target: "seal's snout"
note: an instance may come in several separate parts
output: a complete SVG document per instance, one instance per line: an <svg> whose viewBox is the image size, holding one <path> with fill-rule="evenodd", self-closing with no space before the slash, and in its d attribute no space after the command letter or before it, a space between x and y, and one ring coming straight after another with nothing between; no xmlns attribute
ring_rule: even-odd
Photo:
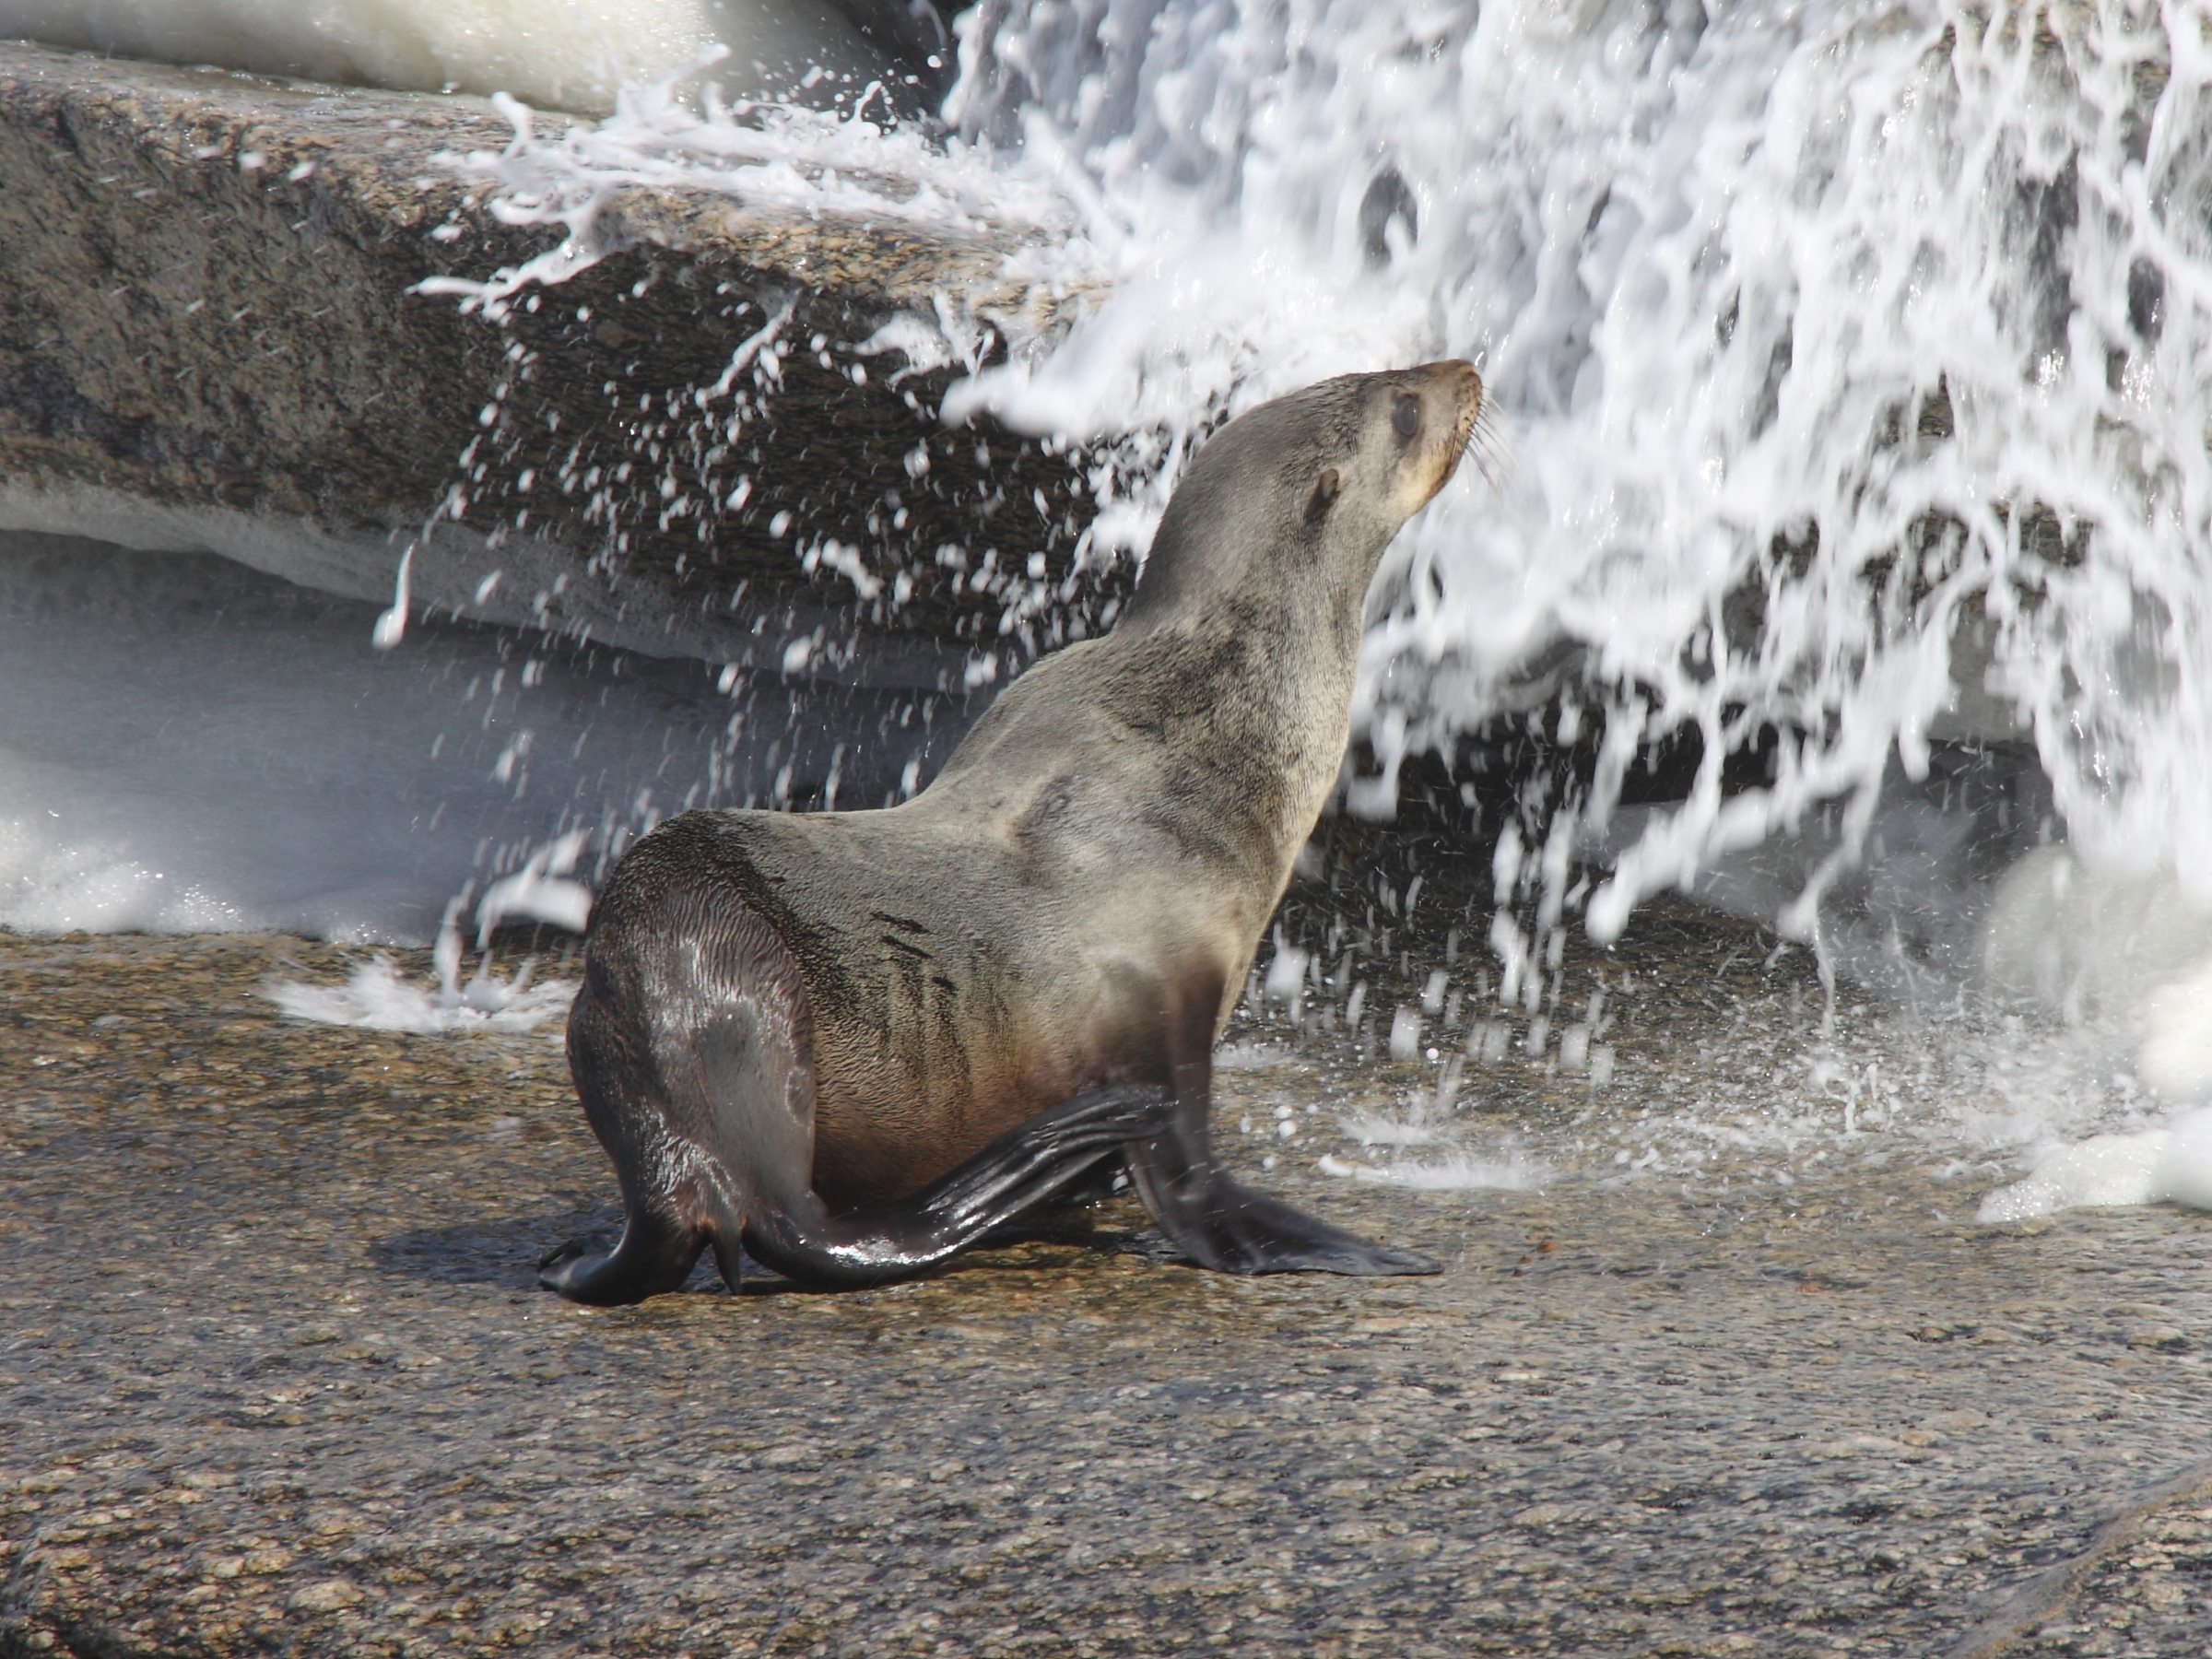
<svg viewBox="0 0 2212 1659"><path fill-rule="evenodd" d="M1424 505L1450 480L1477 435L1484 406L1484 389L1480 375L1472 364L1461 359L1442 359L1408 371L1405 379L1412 383L1398 394L1418 399L1418 419L1400 422L1416 428L1418 435L1413 446L1418 505Z"/></svg>

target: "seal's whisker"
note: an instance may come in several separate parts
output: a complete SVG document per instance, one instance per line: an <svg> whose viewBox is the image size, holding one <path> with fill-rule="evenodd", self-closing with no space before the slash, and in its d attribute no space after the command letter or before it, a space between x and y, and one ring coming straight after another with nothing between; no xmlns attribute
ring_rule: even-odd
<svg viewBox="0 0 2212 1659"><path fill-rule="evenodd" d="M1499 492L1514 469L1512 451L1490 418L1489 405L1486 401L1469 424L1462 453L1495 494Z"/></svg>

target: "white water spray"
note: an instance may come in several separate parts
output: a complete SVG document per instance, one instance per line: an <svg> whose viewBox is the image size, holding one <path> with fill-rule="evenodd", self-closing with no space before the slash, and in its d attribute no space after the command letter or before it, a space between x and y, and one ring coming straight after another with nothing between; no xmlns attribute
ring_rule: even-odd
<svg viewBox="0 0 2212 1659"><path fill-rule="evenodd" d="M1841 799L1850 813L1782 922L1809 935L1819 894L1856 860L1886 768L1919 776L1936 737L2023 735L2052 776L2058 816L2087 857L2176 870L2188 891L2212 897L2212 618L2206 617L2212 469L2204 441L2212 371L2212 151L2203 113L2212 59L2193 12L2117 3L2029 13L1928 0L1889 6L1371 5L1328 0L1230 7L1206 0L993 0L964 14L950 142L801 111L743 120L640 93L615 120L472 161L506 184L509 215L582 225L610 185L688 182L768 200L1027 238L1011 270L1095 299L1069 334L1012 342L1012 359L956 386L946 409L1099 444L1089 557L1140 550L1189 453L1219 418L1321 375L1453 353L1482 362L1506 459L1489 488L1470 475L1415 524L1378 588L1355 720L1383 762L1382 806L1402 757L1529 701L1532 664L1583 684L1572 705L1603 718L1602 760L1583 819L1602 825L1639 744L1694 732L1704 759L1687 803L1650 817L1587 907L1594 933L1615 934L1635 901ZM899 330L898 347L932 361L976 360L948 303ZM1724 796L1722 761L1768 731L1780 732L1771 783Z"/></svg>
<svg viewBox="0 0 2212 1659"><path fill-rule="evenodd" d="M395 574L394 599L391 607L379 615L372 628L371 638L372 646L379 651L388 651L398 645L405 636L411 596L410 574L415 547L411 543L403 553ZM490 584L488 579L483 592L488 594Z"/></svg>
<svg viewBox="0 0 2212 1659"><path fill-rule="evenodd" d="M2177 867L2192 891L2212 890L2211 464L2204 445L2212 351L2206 39L2193 11L2113 5L2030 12L1952 6L986 6L969 15L955 113L971 136L1046 138L1095 179L1088 230L1115 267L1112 297L1059 348L978 379L967 398L1028 428L1143 434L1120 446L1108 528L1138 539L1201 423L1323 373L1446 353L1479 358L1512 459L1496 494L1468 484L1417 523L1366 648L1359 720L1386 759L1491 715L1540 650L1567 643L1606 715L1607 756L1587 814L1602 821L1633 741L1693 728L1706 743L1691 799L1653 821L1590 904L1593 931L1615 933L1635 900L1841 795L1865 814L1891 756L1916 776L1947 718L2016 714L2044 760L2072 838L2092 855ZM1783 730L1772 784L1723 799L1720 762L1769 724ZM1377 198L1412 203L1376 241ZM1858 851L1848 840L1810 884L1814 894Z"/></svg>
<svg viewBox="0 0 2212 1659"><path fill-rule="evenodd" d="M2196 10L2116 0L2031 9L1958 4L1359 4L1352 0L988 0L964 16L949 140L852 112L729 111L666 74L599 125L576 124L462 163L502 184L506 217L567 226L566 249L471 292L485 308L589 263L597 204L624 183L718 188L752 203L924 224L1012 247L1007 276L1088 300L1072 331L1016 340L990 370L956 296L879 334L883 349L971 370L946 407L1093 444L1091 559L1140 550L1190 452L1222 418L1319 376L1455 353L1481 362L1505 459L1488 484L1469 472L1403 538L1375 593L1355 719L1385 769L1359 799L1384 806L1406 755L1555 697L1601 744L1594 791L1514 865L1543 929L1571 915L1576 834L1600 834L1638 747L1685 731L1701 738L1702 762L1687 801L1642 813L1586 907L1593 932L1615 933L1638 900L1841 806L1762 904L1793 931L1814 933L1818 900L1864 858L1884 774L1922 772L1941 738L2019 735L2050 775L2055 818L2084 865L2212 902L2212 461L2205 442L2212 390L2212 56ZM1771 780L1724 794L1723 759L1777 732ZM1509 917L1500 950L1542 959Z"/></svg>

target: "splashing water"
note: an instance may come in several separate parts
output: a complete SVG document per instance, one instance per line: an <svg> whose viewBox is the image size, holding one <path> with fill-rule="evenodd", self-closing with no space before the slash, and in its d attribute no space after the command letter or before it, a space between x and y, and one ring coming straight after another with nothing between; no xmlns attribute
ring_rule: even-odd
<svg viewBox="0 0 2212 1659"><path fill-rule="evenodd" d="M2127 1135L2100 1135L2076 1144L2043 1147L2025 1180L1988 1194L1981 1202L1976 1218L1984 1221L2015 1221L2075 1206L2124 1206L2172 1200L2200 1209L2212 1207L2212 1110L2199 1110L2164 1126Z"/></svg>
<svg viewBox="0 0 2212 1659"><path fill-rule="evenodd" d="M1688 802L1653 817L1588 904L1593 932L1615 935L1636 900L1839 798L1863 830L1888 763L1919 776L1934 737L2030 735L2072 840L2091 857L2176 868L2189 892L2212 897L2212 686L2204 570L2212 496L2204 414L2212 380L2212 151L2203 111L2212 56L2194 12L2115 4L2026 13L1953 5L1802 6L1219 4L1218 0L992 0L965 13L947 142L806 112L744 121L688 111L665 83L603 124L475 160L514 191L509 213L580 223L610 184L690 182L744 195L1021 234L1020 267L1097 297L1070 332L1026 340L954 389L945 410L1091 442L1100 509L1088 554L1139 553L1191 448L1225 416L1325 374L1453 353L1483 364L1503 462L1443 496L1406 535L1377 593L1355 722L1383 760L1382 805L1404 757L1528 701L1533 665L1572 686L1563 719L1598 735L1602 759L1581 817L1603 824L1639 746L1691 732L1703 757ZM1819 893L1859 855L1850 833L1809 874L1784 925L1811 934ZM1777 731L1771 782L1724 795L1722 761ZM1556 919L1565 859L1530 862Z"/></svg>
<svg viewBox="0 0 2212 1659"><path fill-rule="evenodd" d="M492 100L516 130L506 150L447 157L449 164L497 185L493 212L508 224L562 226L569 233L560 244L485 281L437 276L420 285L424 294L451 294L496 321L511 296L534 283L559 283L588 267L612 249L600 221L612 194L628 186L704 190L763 209L786 208L911 224L995 242L1014 258L1027 238L1065 244L1075 225L1063 192L1033 170L1003 170L966 145L935 143L917 126L896 123L889 105L871 100L848 112L820 111L785 103L724 102L713 82L687 96L726 55L712 49L658 78L624 88L614 117L599 123L567 121L554 136L532 110L502 93ZM895 322L883 339L926 367L963 359L971 369L980 363L981 330L955 320L962 309L950 296L933 317ZM722 397L771 335L744 346L710 396Z"/></svg>
<svg viewBox="0 0 2212 1659"><path fill-rule="evenodd" d="M1472 1158L1463 1153L1454 1153L1431 1162L1399 1164L1386 1166L1353 1165L1325 1155L1316 1164L1324 1174L1420 1191L1540 1191L1550 1173L1541 1165L1524 1161L1489 1162Z"/></svg>
<svg viewBox="0 0 2212 1659"><path fill-rule="evenodd" d="M2208 458L2206 44L2195 13L2113 5L2026 14L1955 6L1277 6L1105 5L990 7L971 16L953 113L976 136L1052 126L1100 182L1091 236L1116 265L1113 296L1060 347L977 381L967 398L1024 426L1145 433L1118 452L1122 498L1152 509L1173 483L1173 434L1322 373L1450 352L1480 359L1512 461L1496 491L1453 490L1416 524L1367 645L1359 718L1386 760L1490 716L1540 651L1571 646L1604 719L1604 757L1586 815L1601 821L1637 744L1688 727L1703 738L1703 763L1688 804L1655 818L1590 904L1594 932L1616 933L1635 900L1841 795L1866 816L1891 753L1915 774L1955 703L1995 700L2030 729L2074 840L2095 855L2175 865L2194 891L2212 888L2212 688L2206 638ZM1771 785L1723 798L1720 763L1770 724L1783 731ZM1373 236L1376 191L1412 205ZM1849 844L1809 882L1814 895L1853 853Z"/></svg>
<svg viewBox="0 0 2212 1659"><path fill-rule="evenodd" d="M1141 545L1195 435L1253 402L1324 374L1452 353L1481 363L1506 458L1421 516L1374 595L1355 719L1384 771L1350 806L1386 809L1407 755L1556 697L1558 741L1594 732L1595 775L1536 845L1501 840L1493 947L1535 1014L1545 941L1572 900L1577 836L1611 841L1611 873L1587 899L1589 932L1609 940L1649 893L1726 877L1720 865L1839 802L1843 822L1801 839L1757 909L1830 958L1820 901L1864 859L1888 778L1924 779L1937 741L2031 741L2077 861L2121 886L2165 896L2199 957L2212 886L2212 547L2206 412L2212 385L2212 162L2204 104L2212 61L2199 12L2121 4L2030 10L1953 6L1269 6L1006 0L969 15L952 115L967 137L1083 161L1089 257L1112 273L1112 293L1067 338L975 378L947 404L1029 429L1110 435L1100 535ZM2036 1041L2047 1075L2011 1076L2016 1030L1947 1035L1967 1086L1930 1085L1936 1142L2012 1146L2141 1119L2124 1053L2137 1034L2117 982L2100 1028ZM2203 1098L2202 993L2188 975L2153 992L2137 1070L2178 1100ZM1695 1111L1614 1155L1632 1168L1699 1164L1684 1135L1827 1145L1826 1112L1771 1108L1739 1123ZM1687 800L1606 830L1638 751L1688 733L1700 758ZM1768 781L1724 792L1724 762L1771 740ZM2013 882L2012 939L2059 921ZM2116 982L2141 953L2132 940L2085 966ZM2196 1187L2159 1176L2136 1195L2194 1197Z"/></svg>
<svg viewBox="0 0 2212 1659"><path fill-rule="evenodd" d="M407 980L387 958L378 957L353 969L345 986L328 988L288 980L271 980L263 993L289 1017L318 1023L426 1034L473 1032L519 1033L534 1030L548 1020L564 1018L577 990L574 981L531 982L528 962L507 982L482 975L464 992L433 991Z"/></svg>
<svg viewBox="0 0 2212 1659"><path fill-rule="evenodd" d="M956 294L882 332L881 347L969 369L944 408L1084 444L1099 507L1085 558L1138 557L1191 451L1226 417L1323 375L1460 354L1483 367L1495 447L1402 536L1372 597L1354 724L1382 766L1347 795L1354 810L1387 811L1403 761L1513 712L1595 747L1594 776L1534 844L1500 841L1497 953L1537 963L1576 904L1576 849L1606 844L1611 874L1582 898L1590 932L1611 938L1639 900L1842 806L1759 902L1787 933L1821 943L1821 902L1864 857L1886 775L1921 776L1944 741L2026 741L2048 775L2052 812L2083 863L2212 904L2212 648L2207 629L2212 364L2212 47L2196 10L2115 1L2029 10L1954 4L1374 4L1325 0L986 0L959 19L959 76L936 136L862 110L728 109L677 74L626 93L614 117L544 137L524 110L506 154L455 159L504 186L503 217L565 227L562 248L462 293L493 312L525 283L557 281L600 255L598 208L624 184L706 187L748 202L929 225L1006 252L1006 274L1077 298L1073 326L1011 339L994 365ZM1687 735L1700 756L1688 799L1622 818L1614 808L1639 751ZM1724 761L1765 744L1770 775L1723 790ZM2093 1099L2059 1115L2078 1134L2103 1110Z"/></svg>

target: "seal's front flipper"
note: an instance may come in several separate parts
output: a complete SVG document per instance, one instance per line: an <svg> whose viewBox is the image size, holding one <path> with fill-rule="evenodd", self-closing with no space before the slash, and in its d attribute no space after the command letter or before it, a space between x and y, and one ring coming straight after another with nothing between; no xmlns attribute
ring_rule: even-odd
<svg viewBox="0 0 2212 1659"><path fill-rule="evenodd" d="M1161 1142L1131 1148L1129 1162L1136 1189L1164 1235L1198 1265L1219 1271L1249 1275L1293 1272L1324 1272L1361 1277L1435 1274L1441 1265L1418 1253L1370 1241L1329 1225L1270 1195L1238 1182L1209 1162L1200 1167L1162 1155Z"/></svg>
<svg viewBox="0 0 2212 1659"><path fill-rule="evenodd" d="M1135 1139L1159 1135L1171 1122L1173 1107L1172 1091L1158 1084L1120 1083L1089 1091L1015 1127L934 1184L901 1203L927 1217L934 1227L976 1236L1036 1206L1089 1173L1103 1159Z"/></svg>
<svg viewBox="0 0 2212 1659"><path fill-rule="evenodd" d="M973 1243L987 1232L1043 1202L1135 1140L1161 1134L1173 1110L1171 1091L1159 1084L1121 1083L1088 1091L1019 1124L936 1182L903 1200L833 1216L811 1192L788 1197L747 1218L745 1245L759 1261L796 1280L830 1285L860 1286L880 1283L932 1266Z"/></svg>
<svg viewBox="0 0 2212 1659"><path fill-rule="evenodd" d="M1199 1265L1220 1271L1250 1275L1312 1270L1354 1276L1393 1276L1441 1273L1441 1265L1417 1253L1374 1242L1338 1230L1230 1178L1214 1160L1210 1144L1210 1074L1213 1029L1220 994L1219 982L1200 979L1187 988L1181 1006L1171 1016L1171 1047L1175 1082L1175 1112L1164 1134L1130 1145L1126 1156L1134 1186L1162 1233Z"/></svg>

